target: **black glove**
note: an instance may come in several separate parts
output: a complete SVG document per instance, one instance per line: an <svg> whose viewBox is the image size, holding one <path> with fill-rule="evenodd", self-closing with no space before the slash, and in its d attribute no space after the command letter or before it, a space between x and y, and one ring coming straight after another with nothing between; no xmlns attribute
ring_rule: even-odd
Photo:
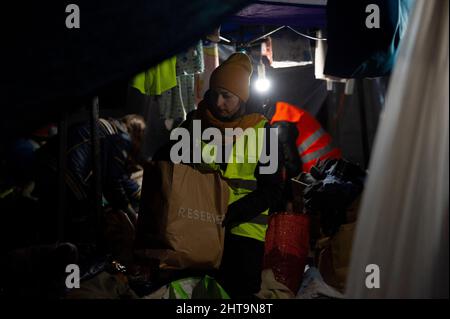
<svg viewBox="0 0 450 319"><path fill-rule="evenodd" d="M339 161L336 159L326 159L324 160L319 160L316 165L313 166L310 171L311 176L315 179L318 180L324 179L329 172L328 172L332 166L336 164Z"/></svg>
<svg viewBox="0 0 450 319"><path fill-rule="evenodd" d="M226 228L231 228L238 224L239 224L239 216L237 211L232 209L232 206L230 205L224 218L221 225Z"/></svg>
<svg viewBox="0 0 450 319"><path fill-rule="evenodd" d="M260 214L259 212L255 217L254 213L250 214L246 211L245 212L240 209L239 208L238 201L229 206L226 214L222 222L222 227L228 228L230 229L236 226L241 223L248 222Z"/></svg>

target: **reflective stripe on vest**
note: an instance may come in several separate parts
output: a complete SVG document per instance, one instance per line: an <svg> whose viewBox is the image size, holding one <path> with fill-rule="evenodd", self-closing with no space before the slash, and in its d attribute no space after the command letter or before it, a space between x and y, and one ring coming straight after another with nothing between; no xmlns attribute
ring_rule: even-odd
<svg viewBox="0 0 450 319"><path fill-rule="evenodd" d="M301 157L303 163L307 163L315 159L319 160L322 156L332 151L335 148L330 144L327 145L311 153L306 154L302 156Z"/></svg>
<svg viewBox="0 0 450 319"><path fill-rule="evenodd" d="M309 148L321 137L327 133L323 130L324 129L320 127L317 131L312 134L307 138L298 146L298 150L301 155L304 152Z"/></svg>
<svg viewBox="0 0 450 319"><path fill-rule="evenodd" d="M251 220L252 223L262 225L267 225L268 223L268 215L262 214L261 214Z"/></svg>
<svg viewBox="0 0 450 319"><path fill-rule="evenodd" d="M171 299L190 299L190 295L192 294L192 287L188 285L187 286L185 281L176 281L169 284L169 295ZM183 286L181 285L184 284Z"/></svg>
<svg viewBox="0 0 450 319"><path fill-rule="evenodd" d="M283 121L293 123L295 123L299 134L296 142L298 151L303 164L302 166L303 171L308 172L313 164L311 161L328 158L340 158L341 154L340 150L331 144L331 136L323 129L318 121L310 114L307 111L285 102L277 102L275 113L271 121L273 123Z"/></svg>
<svg viewBox="0 0 450 319"><path fill-rule="evenodd" d="M238 138L233 146L233 150L231 153L225 172L221 171L223 177L227 180L230 190L229 205L257 189L257 183L255 175L255 171L262 151L262 144L264 141L264 127L267 121L263 120L253 127L256 131L256 143L259 145L248 145L250 142L247 138L248 144L242 139ZM231 233L235 235L247 237L261 241L264 241L267 228L268 214L268 209L248 222L242 223L232 228ZM242 146L237 143L246 143L247 145L243 147L245 153L244 157L245 161L239 162L230 159L233 155L237 154L236 149ZM220 170L219 166L213 162L209 164L204 163L214 170ZM203 142L202 147L207 146ZM252 157L256 155L256 159ZM257 129L262 129L261 132ZM254 151L255 146L257 151ZM252 160L248 160L250 157Z"/></svg>
<svg viewBox="0 0 450 319"><path fill-rule="evenodd" d="M241 188L246 189L252 191L256 190L257 186L257 181L255 180L251 180L231 179L227 179L228 184L233 188Z"/></svg>

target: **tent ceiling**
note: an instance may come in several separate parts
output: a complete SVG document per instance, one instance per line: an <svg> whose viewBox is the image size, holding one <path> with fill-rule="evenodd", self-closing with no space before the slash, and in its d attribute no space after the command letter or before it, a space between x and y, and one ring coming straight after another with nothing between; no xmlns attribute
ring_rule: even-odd
<svg viewBox="0 0 450 319"><path fill-rule="evenodd" d="M302 28L320 28L326 26L326 1L316 1L312 0L308 1L303 0L299 1L294 0L286 1L259 1L246 7L231 17L228 21L232 23L248 25L252 24L263 25L287 25Z"/></svg>
<svg viewBox="0 0 450 319"><path fill-rule="evenodd" d="M280 3L308 5L315 5L324 6L327 4L327 0L266 0L262 1L256 1L258 2L265 3L263 2L267 3L271 2L272 3Z"/></svg>

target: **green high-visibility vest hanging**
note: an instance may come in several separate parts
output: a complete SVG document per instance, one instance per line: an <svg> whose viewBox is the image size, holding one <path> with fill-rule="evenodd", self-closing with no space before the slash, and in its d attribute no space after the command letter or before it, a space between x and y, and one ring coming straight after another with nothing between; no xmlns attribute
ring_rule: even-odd
<svg viewBox="0 0 450 319"><path fill-rule="evenodd" d="M143 94L150 95L160 95L164 92L176 86L177 85L176 72L176 55L163 61L157 65L135 76L132 81L132 86L137 89Z"/></svg>

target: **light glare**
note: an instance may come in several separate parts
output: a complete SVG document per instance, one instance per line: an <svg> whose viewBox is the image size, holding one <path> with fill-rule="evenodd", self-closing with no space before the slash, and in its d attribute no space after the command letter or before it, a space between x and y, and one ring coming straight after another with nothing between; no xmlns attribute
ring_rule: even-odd
<svg viewBox="0 0 450 319"><path fill-rule="evenodd" d="M265 92L269 90L270 86L270 81L268 79L264 78L262 79L258 79L255 84L255 87L258 92Z"/></svg>

